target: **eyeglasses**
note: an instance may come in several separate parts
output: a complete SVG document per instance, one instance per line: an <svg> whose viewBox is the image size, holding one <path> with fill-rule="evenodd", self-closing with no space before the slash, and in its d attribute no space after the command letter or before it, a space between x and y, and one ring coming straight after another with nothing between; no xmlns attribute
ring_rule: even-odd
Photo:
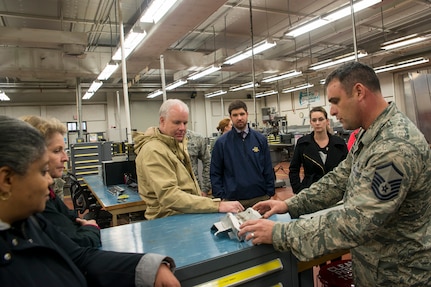
<svg viewBox="0 0 431 287"><path fill-rule="evenodd" d="M318 121L321 122L325 121L326 119L322 117L318 118L313 118L310 120L314 123Z"/></svg>

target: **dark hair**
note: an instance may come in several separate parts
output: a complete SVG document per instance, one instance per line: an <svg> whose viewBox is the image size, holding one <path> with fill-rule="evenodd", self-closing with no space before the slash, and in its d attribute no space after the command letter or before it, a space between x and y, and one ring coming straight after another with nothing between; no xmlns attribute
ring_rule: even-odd
<svg viewBox="0 0 431 287"><path fill-rule="evenodd" d="M0 133L2 136L0 147L0 167L7 166L19 174L24 175L31 164L42 157L45 153L46 147L44 139L40 132L24 121L9 117L0 115Z"/></svg>
<svg viewBox="0 0 431 287"><path fill-rule="evenodd" d="M325 81L325 89L331 81L335 80L335 79L339 80L345 91L349 96L351 94L353 86L357 83L361 83L369 89L374 92L381 91L380 83L378 78L376 74L372 68L364 64L354 61L343 65L330 73L327 77Z"/></svg>
<svg viewBox="0 0 431 287"><path fill-rule="evenodd" d="M325 119L328 119L328 116L326 111L323 107L319 106L318 107L314 107L310 110L309 114L310 120L311 118L311 114L314 112L320 112L324 114Z"/></svg>
<svg viewBox="0 0 431 287"><path fill-rule="evenodd" d="M230 116L232 111L233 110L239 109L243 108L247 113L247 107L245 103L243 101L239 100L235 100L229 105L228 110Z"/></svg>

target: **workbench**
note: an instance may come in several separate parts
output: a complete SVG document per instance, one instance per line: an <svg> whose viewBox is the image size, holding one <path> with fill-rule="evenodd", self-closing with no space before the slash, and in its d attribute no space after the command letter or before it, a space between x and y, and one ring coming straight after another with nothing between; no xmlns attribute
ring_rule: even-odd
<svg viewBox="0 0 431 287"><path fill-rule="evenodd" d="M127 198L121 199L119 200L117 195L110 193L109 190L110 186L104 185L102 177L98 175L92 175L90 176L84 176L83 179L89 189L96 198L100 204L102 208L112 214L112 225L115 226L118 224L117 216L120 214L124 214L128 213L141 211L145 211L146 207L145 202L141 198L137 190L133 189L129 187L125 184L117 184L118 187L124 188L124 192L121 194L127 196Z"/></svg>
<svg viewBox="0 0 431 287"><path fill-rule="evenodd" d="M297 259L289 252L281 252L275 251L272 245L262 245L254 246L248 241L241 242L226 235L215 236L211 228L214 223L220 221L225 213L211 213L207 214L189 214L177 215L164 218L118 226L101 230L102 250L129 252L147 252L163 254L171 257L175 260L177 267L175 274L183 287L192 286L236 286L243 282L247 286L287 286L291 287L298 286ZM290 221L290 215L284 215L275 215L270 219L280 221Z"/></svg>

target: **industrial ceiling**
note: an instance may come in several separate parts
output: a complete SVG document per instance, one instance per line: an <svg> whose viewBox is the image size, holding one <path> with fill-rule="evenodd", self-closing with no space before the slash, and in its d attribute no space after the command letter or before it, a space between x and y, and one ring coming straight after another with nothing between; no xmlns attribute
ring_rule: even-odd
<svg viewBox="0 0 431 287"><path fill-rule="evenodd" d="M120 42L120 21L124 26L125 35L138 24L148 34L126 61L127 81L130 93L142 95L144 99L147 94L161 87L163 73L168 84L214 64L222 66L220 70L200 79L192 81L174 91L188 93L198 92L206 93L242 84L254 80L260 83L263 78L292 70L303 71L300 77L261 85L257 90L280 89L286 86L309 82L318 83L331 69L315 71L309 68L314 63L358 51L366 51L369 55L359 60L375 67L403 61L411 58L431 56L431 37L421 43L404 48L387 51L380 48L382 43L415 33L427 36L431 36L431 0L385 0L366 9L297 37L289 37L285 34L294 27L321 16L351 2L346 0L179 0L157 24L139 24L141 15L151 5L151 0L121 0L119 5L113 0L0 0L0 90L5 91L11 98L10 104L43 102L50 103L74 101L77 87L81 87L83 93L97 77L109 61ZM232 65L223 65L225 59L267 38L276 43L275 47ZM122 69L118 68L90 101L103 101L107 93L123 89ZM423 65L429 67L429 62Z"/></svg>

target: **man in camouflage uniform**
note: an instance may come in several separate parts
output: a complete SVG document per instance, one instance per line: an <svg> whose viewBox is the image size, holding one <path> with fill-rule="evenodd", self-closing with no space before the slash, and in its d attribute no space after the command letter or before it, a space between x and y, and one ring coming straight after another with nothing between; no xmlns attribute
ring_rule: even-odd
<svg viewBox="0 0 431 287"><path fill-rule="evenodd" d="M330 74L326 80L328 99L331 104L331 114L337 117L346 129L352 130L361 127L356 141L345 161L319 181L296 196L284 201L266 201L253 206L266 218L273 214L289 212L293 218L329 207L343 199L343 208L327 212L323 215L284 223L277 223L266 219L249 221L241 226L240 236L248 232L247 239L252 239L254 244L272 243L275 249L283 251L291 250L299 260L308 260L343 249L351 249L354 282L356 287L369 286L431 286L431 158L430 149L423 135L411 121L397 109L393 102L388 104L381 94L379 81L372 68L354 61L342 66Z"/></svg>
<svg viewBox="0 0 431 287"><path fill-rule="evenodd" d="M188 142L187 147L191 162L194 174L199 184L201 190L204 194L202 195L206 196L211 191L210 174L210 166L211 156L209 151L209 147L205 138L201 135L190 130L187 130L186 135ZM203 169L202 170L202 180L200 180L198 170L198 161L201 160Z"/></svg>

